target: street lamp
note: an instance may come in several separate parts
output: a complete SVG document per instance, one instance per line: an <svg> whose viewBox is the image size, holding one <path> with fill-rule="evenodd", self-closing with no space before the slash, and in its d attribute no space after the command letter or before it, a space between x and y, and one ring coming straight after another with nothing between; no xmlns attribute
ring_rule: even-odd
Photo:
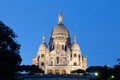
<svg viewBox="0 0 120 80"><path fill-rule="evenodd" d="M95 72L95 76L98 76L98 72Z"/></svg>
<svg viewBox="0 0 120 80"><path fill-rule="evenodd" d="M111 77L113 80L114 76L114 75L112 75Z"/></svg>

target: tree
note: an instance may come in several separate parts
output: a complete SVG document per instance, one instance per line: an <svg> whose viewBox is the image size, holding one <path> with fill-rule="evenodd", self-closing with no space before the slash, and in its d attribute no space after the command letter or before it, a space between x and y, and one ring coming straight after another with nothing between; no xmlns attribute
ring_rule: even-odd
<svg viewBox="0 0 120 80"><path fill-rule="evenodd" d="M80 74L81 73L85 73L85 71L81 69L77 69L77 73Z"/></svg>
<svg viewBox="0 0 120 80"><path fill-rule="evenodd" d="M34 74L39 73L44 73L44 70L43 70L37 66L36 65L32 65L31 67L30 65L30 73Z"/></svg>
<svg viewBox="0 0 120 80"><path fill-rule="evenodd" d="M97 75L95 80L108 80L108 78L110 78L112 74L112 68L111 68L107 66L91 66L87 68L86 71L90 73L97 73L99 75Z"/></svg>
<svg viewBox="0 0 120 80"><path fill-rule="evenodd" d="M40 73L44 74L44 70L43 70L37 66L35 65L20 65L19 67L18 65L17 71L20 72L25 72L25 74L35 74Z"/></svg>
<svg viewBox="0 0 120 80"><path fill-rule="evenodd" d="M79 74L81 74L79 73L85 74L85 71L81 69L76 69L78 70L72 70L71 73L76 74L76 73Z"/></svg>
<svg viewBox="0 0 120 80"><path fill-rule="evenodd" d="M117 59L118 64L120 64L120 58Z"/></svg>
<svg viewBox="0 0 120 80"><path fill-rule="evenodd" d="M115 78L115 80L120 80L120 65L115 65L113 69L113 74Z"/></svg>
<svg viewBox="0 0 120 80"><path fill-rule="evenodd" d="M0 79L3 80L14 80L16 70L16 66L20 65L20 64L22 60L19 54L20 45L15 41L16 36L17 37L11 28L10 28L0 21Z"/></svg>
<svg viewBox="0 0 120 80"><path fill-rule="evenodd" d="M72 70L71 73L73 74L77 73L77 70Z"/></svg>

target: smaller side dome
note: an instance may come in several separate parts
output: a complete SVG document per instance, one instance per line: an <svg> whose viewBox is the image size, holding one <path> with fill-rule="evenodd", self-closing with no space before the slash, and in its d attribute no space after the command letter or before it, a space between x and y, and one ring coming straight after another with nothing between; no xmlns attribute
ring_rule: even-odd
<svg viewBox="0 0 120 80"><path fill-rule="evenodd" d="M48 48L47 44L46 43L42 43L39 48L39 52L41 50L47 50Z"/></svg>
<svg viewBox="0 0 120 80"><path fill-rule="evenodd" d="M73 49L71 50L79 50L80 52L80 47L77 43L76 40L76 36L74 36L74 43L73 43L71 48Z"/></svg>
<svg viewBox="0 0 120 80"><path fill-rule="evenodd" d="M42 43L39 48L38 50L40 51L41 50L47 50L48 48L47 44L45 42L45 36L43 36L42 39Z"/></svg>
<svg viewBox="0 0 120 80"><path fill-rule="evenodd" d="M78 44L77 43L73 43L72 48L72 50L80 50L80 48Z"/></svg>

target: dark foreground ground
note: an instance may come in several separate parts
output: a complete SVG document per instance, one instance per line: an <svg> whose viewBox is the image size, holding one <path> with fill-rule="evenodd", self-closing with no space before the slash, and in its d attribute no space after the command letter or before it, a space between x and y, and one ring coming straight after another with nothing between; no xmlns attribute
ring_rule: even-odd
<svg viewBox="0 0 120 80"><path fill-rule="evenodd" d="M18 80L90 80L90 76L86 76L76 75L22 75L18 77Z"/></svg>

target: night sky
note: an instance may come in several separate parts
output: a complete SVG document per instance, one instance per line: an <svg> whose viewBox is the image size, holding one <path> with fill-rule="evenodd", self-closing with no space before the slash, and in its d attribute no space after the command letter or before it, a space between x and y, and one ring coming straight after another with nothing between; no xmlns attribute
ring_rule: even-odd
<svg viewBox="0 0 120 80"><path fill-rule="evenodd" d="M0 0L0 20L4 22L7 26L11 27L18 37L17 36L16 41L20 44L21 44L20 54L22 58L22 64L32 64L32 58L37 55L37 52L38 48L42 41L42 36L45 35L46 37L46 43L49 43L50 35L52 31L52 30L56 25L58 22L58 16L59 12L61 12L63 16L63 21L64 25L68 28L73 43L73 36L76 35L77 37L77 41L80 46L82 53L83 56L87 56L88 58L88 66L92 66L101 65L99 66L108 65L112 66L117 63L116 62L117 58L120 58L120 0Z"/></svg>

